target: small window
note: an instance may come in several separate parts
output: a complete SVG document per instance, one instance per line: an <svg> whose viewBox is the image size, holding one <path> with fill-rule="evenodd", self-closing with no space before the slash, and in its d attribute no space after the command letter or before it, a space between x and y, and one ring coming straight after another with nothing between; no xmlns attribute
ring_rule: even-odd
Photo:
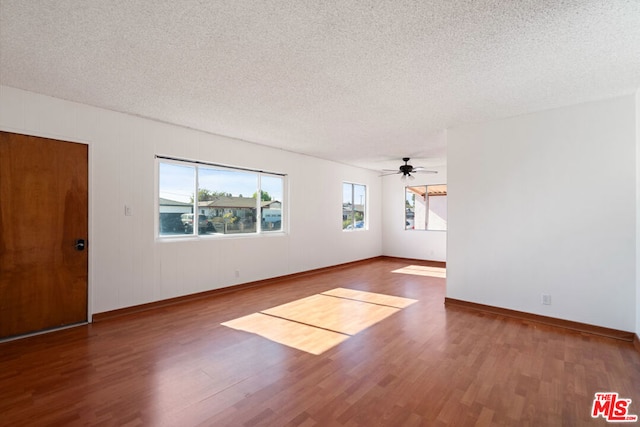
<svg viewBox="0 0 640 427"><path fill-rule="evenodd" d="M343 194L342 217L342 230L349 230L366 229L366 186L352 183L343 183Z"/></svg>
<svg viewBox="0 0 640 427"><path fill-rule="evenodd" d="M284 186L284 176L249 170L225 167L214 165L167 159L159 159L159 193L158 202L159 236L256 234L283 230L282 221Z"/></svg>
<svg viewBox="0 0 640 427"><path fill-rule="evenodd" d="M416 186L407 186L405 189L405 229L410 230L420 230L443 231L447 231L447 187L445 183L440 185Z"/></svg>

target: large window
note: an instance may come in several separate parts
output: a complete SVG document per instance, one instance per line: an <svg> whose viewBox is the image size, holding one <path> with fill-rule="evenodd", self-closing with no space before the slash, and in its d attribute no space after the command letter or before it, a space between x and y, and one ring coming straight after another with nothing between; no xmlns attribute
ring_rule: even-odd
<svg viewBox="0 0 640 427"><path fill-rule="evenodd" d="M366 229L366 186L352 183L343 183L343 194L342 217L342 230L349 230Z"/></svg>
<svg viewBox="0 0 640 427"><path fill-rule="evenodd" d="M159 236L229 235L236 234L264 233L282 231L284 188L284 179L283 175L206 164L159 158L158 218L159 218Z"/></svg>
<svg viewBox="0 0 640 427"><path fill-rule="evenodd" d="M447 187L445 183L441 185L415 186L407 186L405 189L405 229L412 230L422 230L447 231Z"/></svg>

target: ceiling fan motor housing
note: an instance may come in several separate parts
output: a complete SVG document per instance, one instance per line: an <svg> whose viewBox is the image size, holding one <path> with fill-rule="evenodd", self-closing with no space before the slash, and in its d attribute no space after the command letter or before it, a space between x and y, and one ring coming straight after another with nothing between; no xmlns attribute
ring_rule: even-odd
<svg viewBox="0 0 640 427"><path fill-rule="evenodd" d="M412 167L409 165L402 165L404 166L400 166L400 171L405 174L409 174L412 170Z"/></svg>

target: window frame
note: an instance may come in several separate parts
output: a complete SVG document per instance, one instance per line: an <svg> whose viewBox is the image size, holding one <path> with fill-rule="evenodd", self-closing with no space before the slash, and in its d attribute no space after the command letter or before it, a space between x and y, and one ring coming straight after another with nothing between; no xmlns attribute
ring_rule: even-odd
<svg viewBox="0 0 640 427"><path fill-rule="evenodd" d="M406 185L404 188L404 219L405 223L404 228L405 231L432 231L436 232L441 231L448 232L448 221L446 217L444 219L444 228L430 228L430 216L432 211L430 205L430 197L447 197L447 183L443 184L432 184L410 185ZM407 202L407 194L410 190L408 189L417 187L425 187L424 198L424 228L415 228L415 200L413 206L414 214L412 227L407 225L409 222ZM445 193L441 195L437 195L429 196L429 187L445 187ZM419 194L413 191L414 197Z"/></svg>
<svg viewBox="0 0 640 427"><path fill-rule="evenodd" d="M156 178L154 212L155 237L159 240L179 240L199 238L211 239L230 238L246 238L270 235L281 235L287 233L287 193L288 183L286 174L262 170L239 167L209 162L176 158L159 155L155 155L155 174ZM231 233L224 233L216 232L209 234L201 232L198 227L193 227L192 233L183 233L165 234L161 229L161 187L161 164L167 164L194 168L194 180L192 194L193 201L190 202L190 212L195 219L200 213L202 201L197 200L200 189L200 168L204 168L223 171L240 172L251 174L255 174L256 182L255 195L255 231ZM280 203L280 229L268 230L262 227L263 208L262 203L262 181L263 177L272 177L281 179L282 184L281 191L281 199L274 200Z"/></svg>
<svg viewBox="0 0 640 427"><path fill-rule="evenodd" d="M343 217L342 221L343 225L342 230L344 232L359 231L363 231L368 230L368 189L367 185L348 181L343 181L342 184L342 205ZM364 203L361 204L363 211L362 213L363 217L362 221L364 226L360 227L356 227L358 222L355 214L353 214L351 228L345 227L344 226L345 221L344 216L344 209L345 203L344 199L345 185L351 185L351 206L356 206L355 201L355 186L363 187L364 191Z"/></svg>

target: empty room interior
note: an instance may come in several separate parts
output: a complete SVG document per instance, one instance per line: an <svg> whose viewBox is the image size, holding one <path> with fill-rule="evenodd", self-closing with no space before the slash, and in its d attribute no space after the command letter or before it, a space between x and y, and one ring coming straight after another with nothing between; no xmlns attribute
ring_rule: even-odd
<svg viewBox="0 0 640 427"><path fill-rule="evenodd" d="M237 426L573 426L640 421L640 1L342 1L42 1L0 0L0 425Z"/></svg>

